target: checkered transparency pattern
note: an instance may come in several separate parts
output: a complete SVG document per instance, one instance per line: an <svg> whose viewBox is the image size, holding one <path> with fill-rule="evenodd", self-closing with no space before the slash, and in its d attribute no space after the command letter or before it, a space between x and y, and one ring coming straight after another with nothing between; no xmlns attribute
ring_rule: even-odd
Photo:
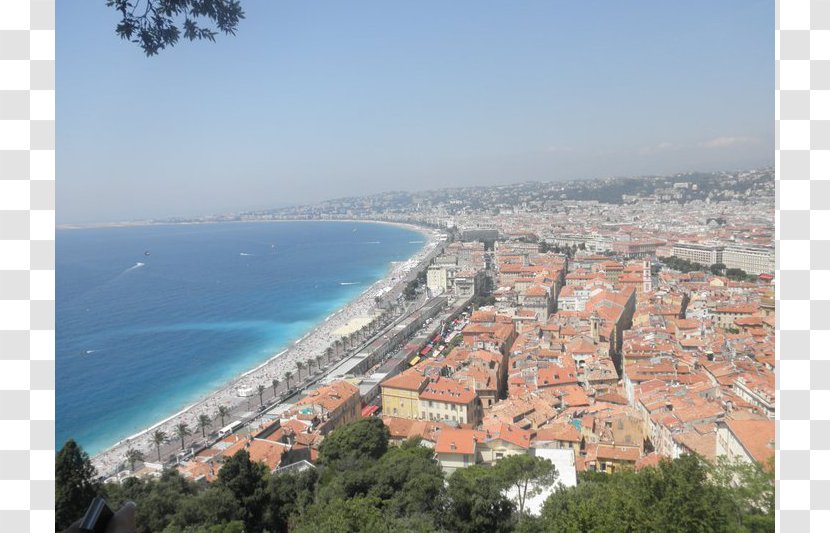
<svg viewBox="0 0 830 533"><path fill-rule="evenodd" d="M826 348L830 342L830 0L779 0L776 15L776 154L777 178L776 233L777 245L776 278L778 378L777 409L777 523L780 531L827 531L830 520L830 353Z"/></svg>
<svg viewBox="0 0 830 533"><path fill-rule="evenodd" d="M52 531L54 527L54 404L55 398L54 367L54 185L55 19L54 0L0 0L0 436L0 531Z"/></svg>

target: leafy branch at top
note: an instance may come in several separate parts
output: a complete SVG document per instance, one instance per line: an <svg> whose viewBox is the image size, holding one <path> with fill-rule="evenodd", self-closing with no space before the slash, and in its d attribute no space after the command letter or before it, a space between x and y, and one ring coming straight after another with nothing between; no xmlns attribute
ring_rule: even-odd
<svg viewBox="0 0 830 533"><path fill-rule="evenodd" d="M207 39L213 42L220 31L225 34L235 35L240 20L245 18L239 0L106 0L106 6L115 8L120 14L122 19L116 27L116 33L122 38L138 44L148 56L156 55L159 51L176 44L182 35L190 41Z"/></svg>

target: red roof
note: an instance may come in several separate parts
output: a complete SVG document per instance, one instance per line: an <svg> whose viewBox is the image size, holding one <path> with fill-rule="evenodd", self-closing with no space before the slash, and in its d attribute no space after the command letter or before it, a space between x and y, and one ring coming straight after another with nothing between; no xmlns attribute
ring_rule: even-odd
<svg viewBox="0 0 830 533"><path fill-rule="evenodd" d="M466 405L473 401L476 396L476 392L454 380L446 378L438 378L437 381L429 383L419 396L420 400L435 401L439 401L449 403Z"/></svg>
<svg viewBox="0 0 830 533"><path fill-rule="evenodd" d="M435 449L435 453L446 453L470 455L475 453L476 449L476 437L479 432L469 429L460 429L448 428L441 431L436 442Z"/></svg>

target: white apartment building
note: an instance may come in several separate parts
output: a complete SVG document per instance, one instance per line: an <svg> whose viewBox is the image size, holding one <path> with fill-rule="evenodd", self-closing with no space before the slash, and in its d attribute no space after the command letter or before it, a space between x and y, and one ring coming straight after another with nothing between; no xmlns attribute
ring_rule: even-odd
<svg viewBox="0 0 830 533"><path fill-rule="evenodd" d="M737 268L743 270L749 274L757 275L764 273L772 273L775 269L775 257L774 250L770 248L754 246L726 246L723 251L723 258L722 262L729 268Z"/></svg>
<svg viewBox="0 0 830 533"><path fill-rule="evenodd" d="M708 266L718 263L723 263L724 246L709 244L683 243L676 243L672 248L672 255L678 258Z"/></svg>

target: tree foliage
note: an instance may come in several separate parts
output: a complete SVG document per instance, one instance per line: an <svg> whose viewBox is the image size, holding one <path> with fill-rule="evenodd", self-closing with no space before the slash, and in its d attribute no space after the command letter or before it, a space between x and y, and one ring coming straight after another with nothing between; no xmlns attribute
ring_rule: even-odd
<svg viewBox="0 0 830 533"><path fill-rule="evenodd" d="M216 485L228 489L240 507L241 516L247 531L261 531L267 497L266 493L267 479L267 468L261 463L252 463L247 450L240 450L224 463L219 472Z"/></svg>
<svg viewBox="0 0 830 533"><path fill-rule="evenodd" d="M447 512L443 514L444 525L448 530L463 533L498 533L511 531L513 526L512 517L515 506L504 493L505 482L500 478L497 470L479 465L475 465L457 470L450 476L447 490L448 502Z"/></svg>
<svg viewBox="0 0 830 533"><path fill-rule="evenodd" d="M358 461L365 459L378 459L387 451L389 438L389 430L379 417L365 418L345 426L329 434L324 440L319 449L319 461L321 465L336 466L340 463L346 463Z"/></svg>
<svg viewBox="0 0 830 533"><path fill-rule="evenodd" d="M519 516L523 515L527 499L537 496L547 487L554 485L558 476L556 469L549 459L522 454L506 457L498 462L495 468L497 476L501 479L505 486L515 491L517 495Z"/></svg>
<svg viewBox="0 0 830 533"><path fill-rule="evenodd" d="M761 501L768 502L774 488L771 477L755 478L758 482L738 490L733 484L735 470L730 466L710 467L697 455L685 455L673 461L664 460L657 467L644 469L640 472L626 471L608 475L597 474L581 477L579 484L575 487L555 492L546 502L540 519L536 525L538 531L553 532L580 532L585 531L608 532L712 532L716 531L755 532L774 531L774 517L771 506L755 507L748 502Z"/></svg>
<svg viewBox="0 0 830 533"><path fill-rule="evenodd" d="M86 453L74 440L70 439L64 445L57 455L55 465L55 498L56 526L62 530L81 517L97 494L100 485L96 482L97 473Z"/></svg>
<svg viewBox="0 0 830 533"><path fill-rule="evenodd" d="M129 499L137 503L137 533L240 533L327 532L414 533L451 532L465 533L596 532L770 532L774 530L774 490L772 465L722 462L712 465L691 454L638 472L624 471L612 474L582 473L575 488L559 488L548 498L540 516L521 515L522 506L537 489L555 482L557 473L550 462L530 456L505 457L492 467L477 465L459 469L446 479L432 452L414 439L387 449L388 431L375 417L334 429L324 440L325 458L315 468L293 473L269 474L263 464L253 463L244 449L226 461L214 483L188 481L174 470L165 470L159 479L127 478L122 484L106 484L100 489L114 509ZM80 517L97 489L94 470L82 450L71 440L58 455L56 488L57 526L65 526ZM515 495L507 492L511 487L523 494L517 506Z"/></svg>
<svg viewBox="0 0 830 533"><path fill-rule="evenodd" d="M147 56L151 56L168 47L176 44L182 36L189 40L208 40L214 42L219 32L229 35L235 35L240 21L245 18L239 0L107 0L106 6L116 9L120 14L121 20L116 27L116 34L122 38L139 45Z"/></svg>

